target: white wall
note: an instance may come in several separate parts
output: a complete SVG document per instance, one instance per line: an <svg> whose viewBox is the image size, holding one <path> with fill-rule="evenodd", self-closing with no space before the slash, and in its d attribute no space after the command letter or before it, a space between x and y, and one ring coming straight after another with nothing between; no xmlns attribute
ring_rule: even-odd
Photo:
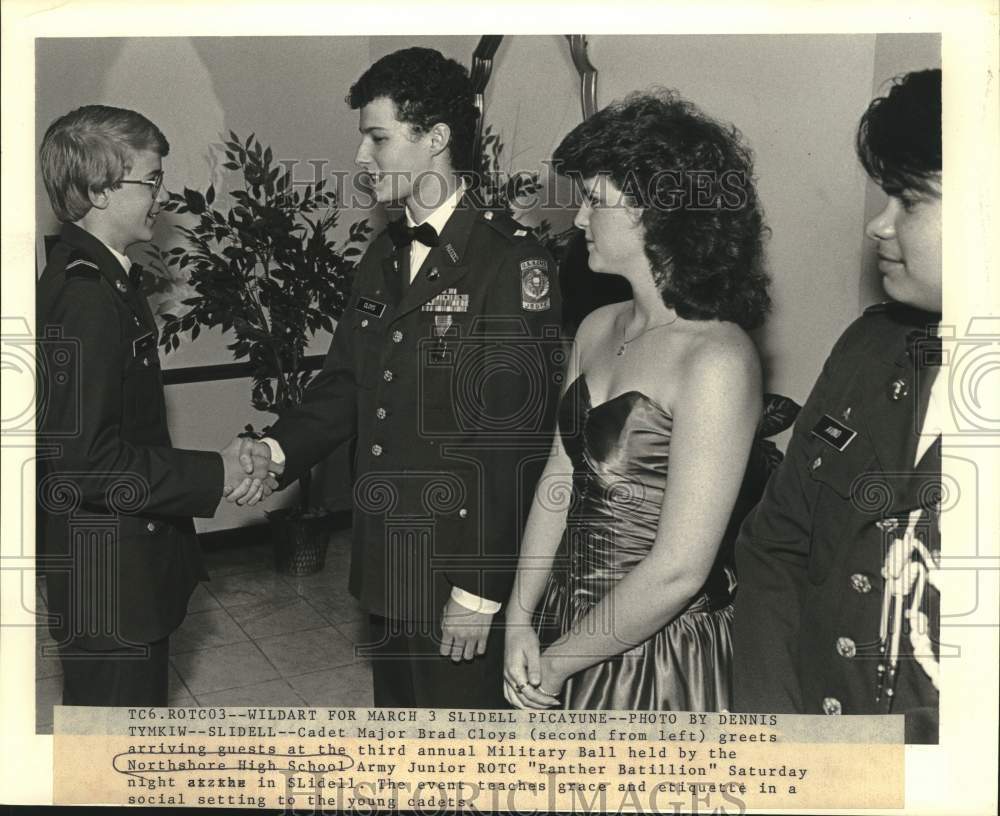
<svg viewBox="0 0 1000 816"><path fill-rule="evenodd" d="M863 224L878 202L853 154L853 137L858 118L885 78L909 69L940 64L936 37L927 35L591 36L590 59L598 70L598 105L655 84L675 88L710 114L738 126L756 153L758 186L772 233L768 251L775 309L759 339L768 374L767 387L803 401L836 337L867 303L879 298L864 264ZM331 168L351 170L357 143L357 114L343 102L350 85L373 60L400 47L417 44L435 47L468 66L479 36L411 37L53 39L37 41L36 143L53 118L81 104L100 103L136 108L161 125L173 147L165 165L169 188L200 187L218 178L210 145L231 128L244 136L252 130L284 159L326 160ZM512 170L537 170L568 130L581 121L578 79L563 36L548 35L505 37L497 53L486 99L486 121L503 135ZM167 388L174 444L184 447L219 447L249 420L260 426L269 420L249 408L249 380L228 381ZM164 358L166 368L228 361L222 337L204 337ZM57 230L39 178L36 189L39 259L42 235ZM202 529L235 526L261 515L224 511ZM569 224L572 212L525 213L529 223L544 215L561 227ZM341 226L367 214L381 224L381 213L344 211ZM166 218L156 236L167 246L173 238ZM329 337L321 337L311 350L324 351Z"/></svg>

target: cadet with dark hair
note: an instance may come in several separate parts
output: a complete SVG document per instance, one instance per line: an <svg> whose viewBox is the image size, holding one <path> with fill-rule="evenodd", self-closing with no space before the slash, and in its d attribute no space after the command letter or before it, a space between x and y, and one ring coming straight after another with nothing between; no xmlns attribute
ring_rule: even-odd
<svg viewBox="0 0 1000 816"><path fill-rule="evenodd" d="M948 408L945 377L939 376L940 350L935 330L941 311L941 71L914 72L895 82L887 95L872 102L857 129L857 152L867 172L889 197L885 208L868 223L865 233L877 243L878 266L890 301L869 308L838 340L797 422L784 461L768 485L763 500L744 526L736 549L740 589L736 604L734 702L737 710L828 714L904 713L906 742L935 743L938 734L939 590L940 419Z"/></svg>
<svg viewBox="0 0 1000 816"><path fill-rule="evenodd" d="M611 182L640 208L645 252L664 303L685 319L731 321L748 330L761 325L769 308L768 278L763 269L763 242L767 232L752 176L752 157L735 128L720 125L674 92L663 91L653 94L636 94L609 106L576 128L558 147L553 158L554 169L579 181L597 178Z"/></svg>
<svg viewBox="0 0 1000 816"><path fill-rule="evenodd" d="M405 213L372 241L360 264L347 309L339 323L322 372L312 383L301 408L282 416L266 441L286 482L330 453L338 443L357 436L355 505L350 590L371 614L375 705L399 707L502 707L502 604L510 590L525 512L536 479L532 474L549 446L555 406L555 377L561 361L559 297L551 257L525 229L503 213L481 209L460 178L469 169L477 115L468 74L462 66L430 49L410 48L380 58L351 88L348 103L360 112L361 141L355 161L366 172L377 202L405 204Z"/></svg>
<svg viewBox="0 0 1000 816"><path fill-rule="evenodd" d="M761 324L769 303L762 264L765 227L753 183L751 154L733 128L722 126L671 91L630 96L605 108L567 134L555 153L556 168L580 181L584 200L574 222L587 241L589 267L596 273L621 276L632 286L632 300L595 309L580 324L568 370L555 442L532 508L508 615L505 665L507 698L517 706L613 709L718 711L731 705L732 541L745 509L744 475L762 405L760 367L756 349L746 330ZM532 624L536 612L543 626L537 635Z"/></svg>

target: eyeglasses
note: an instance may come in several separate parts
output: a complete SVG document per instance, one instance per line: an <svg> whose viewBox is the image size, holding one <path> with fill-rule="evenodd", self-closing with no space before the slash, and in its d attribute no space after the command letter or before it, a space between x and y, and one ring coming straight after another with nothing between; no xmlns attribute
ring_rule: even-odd
<svg viewBox="0 0 1000 816"><path fill-rule="evenodd" d="M159 172L154 179L141 179L137 180L129 179L121 179L120 184L135 184L147 186L151 188L151 197L155 200L162 188L164 177L163 172Z"/></svg>

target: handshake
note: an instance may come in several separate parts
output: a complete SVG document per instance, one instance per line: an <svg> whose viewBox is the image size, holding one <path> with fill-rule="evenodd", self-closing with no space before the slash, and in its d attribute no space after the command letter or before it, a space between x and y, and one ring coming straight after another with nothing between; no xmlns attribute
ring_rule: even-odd
<svg viewBox="0 0 1000 816"><path fill-rule="evenodd" d="M284 463L275 463L271 457L271 449L265 442L249 437L236 436L224 449L219 451L224 463L224 484L223 495L228 502L243 505L253 505L267 497L278 488L277 477L281 475L284 469Z"/></svg>

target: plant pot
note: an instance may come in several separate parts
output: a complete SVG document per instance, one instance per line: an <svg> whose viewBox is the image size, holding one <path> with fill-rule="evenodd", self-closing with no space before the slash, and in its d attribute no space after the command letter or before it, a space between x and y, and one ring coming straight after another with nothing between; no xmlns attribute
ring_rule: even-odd
<svg viewBox="0 0 1000 816"><path fill-rule="evenodd" d="M323 570L329 538L327 520L325 516L302 517L287 510L278 510L268 514L271 527L272 544L276 569L279 573L303 577Z"/></svg>

